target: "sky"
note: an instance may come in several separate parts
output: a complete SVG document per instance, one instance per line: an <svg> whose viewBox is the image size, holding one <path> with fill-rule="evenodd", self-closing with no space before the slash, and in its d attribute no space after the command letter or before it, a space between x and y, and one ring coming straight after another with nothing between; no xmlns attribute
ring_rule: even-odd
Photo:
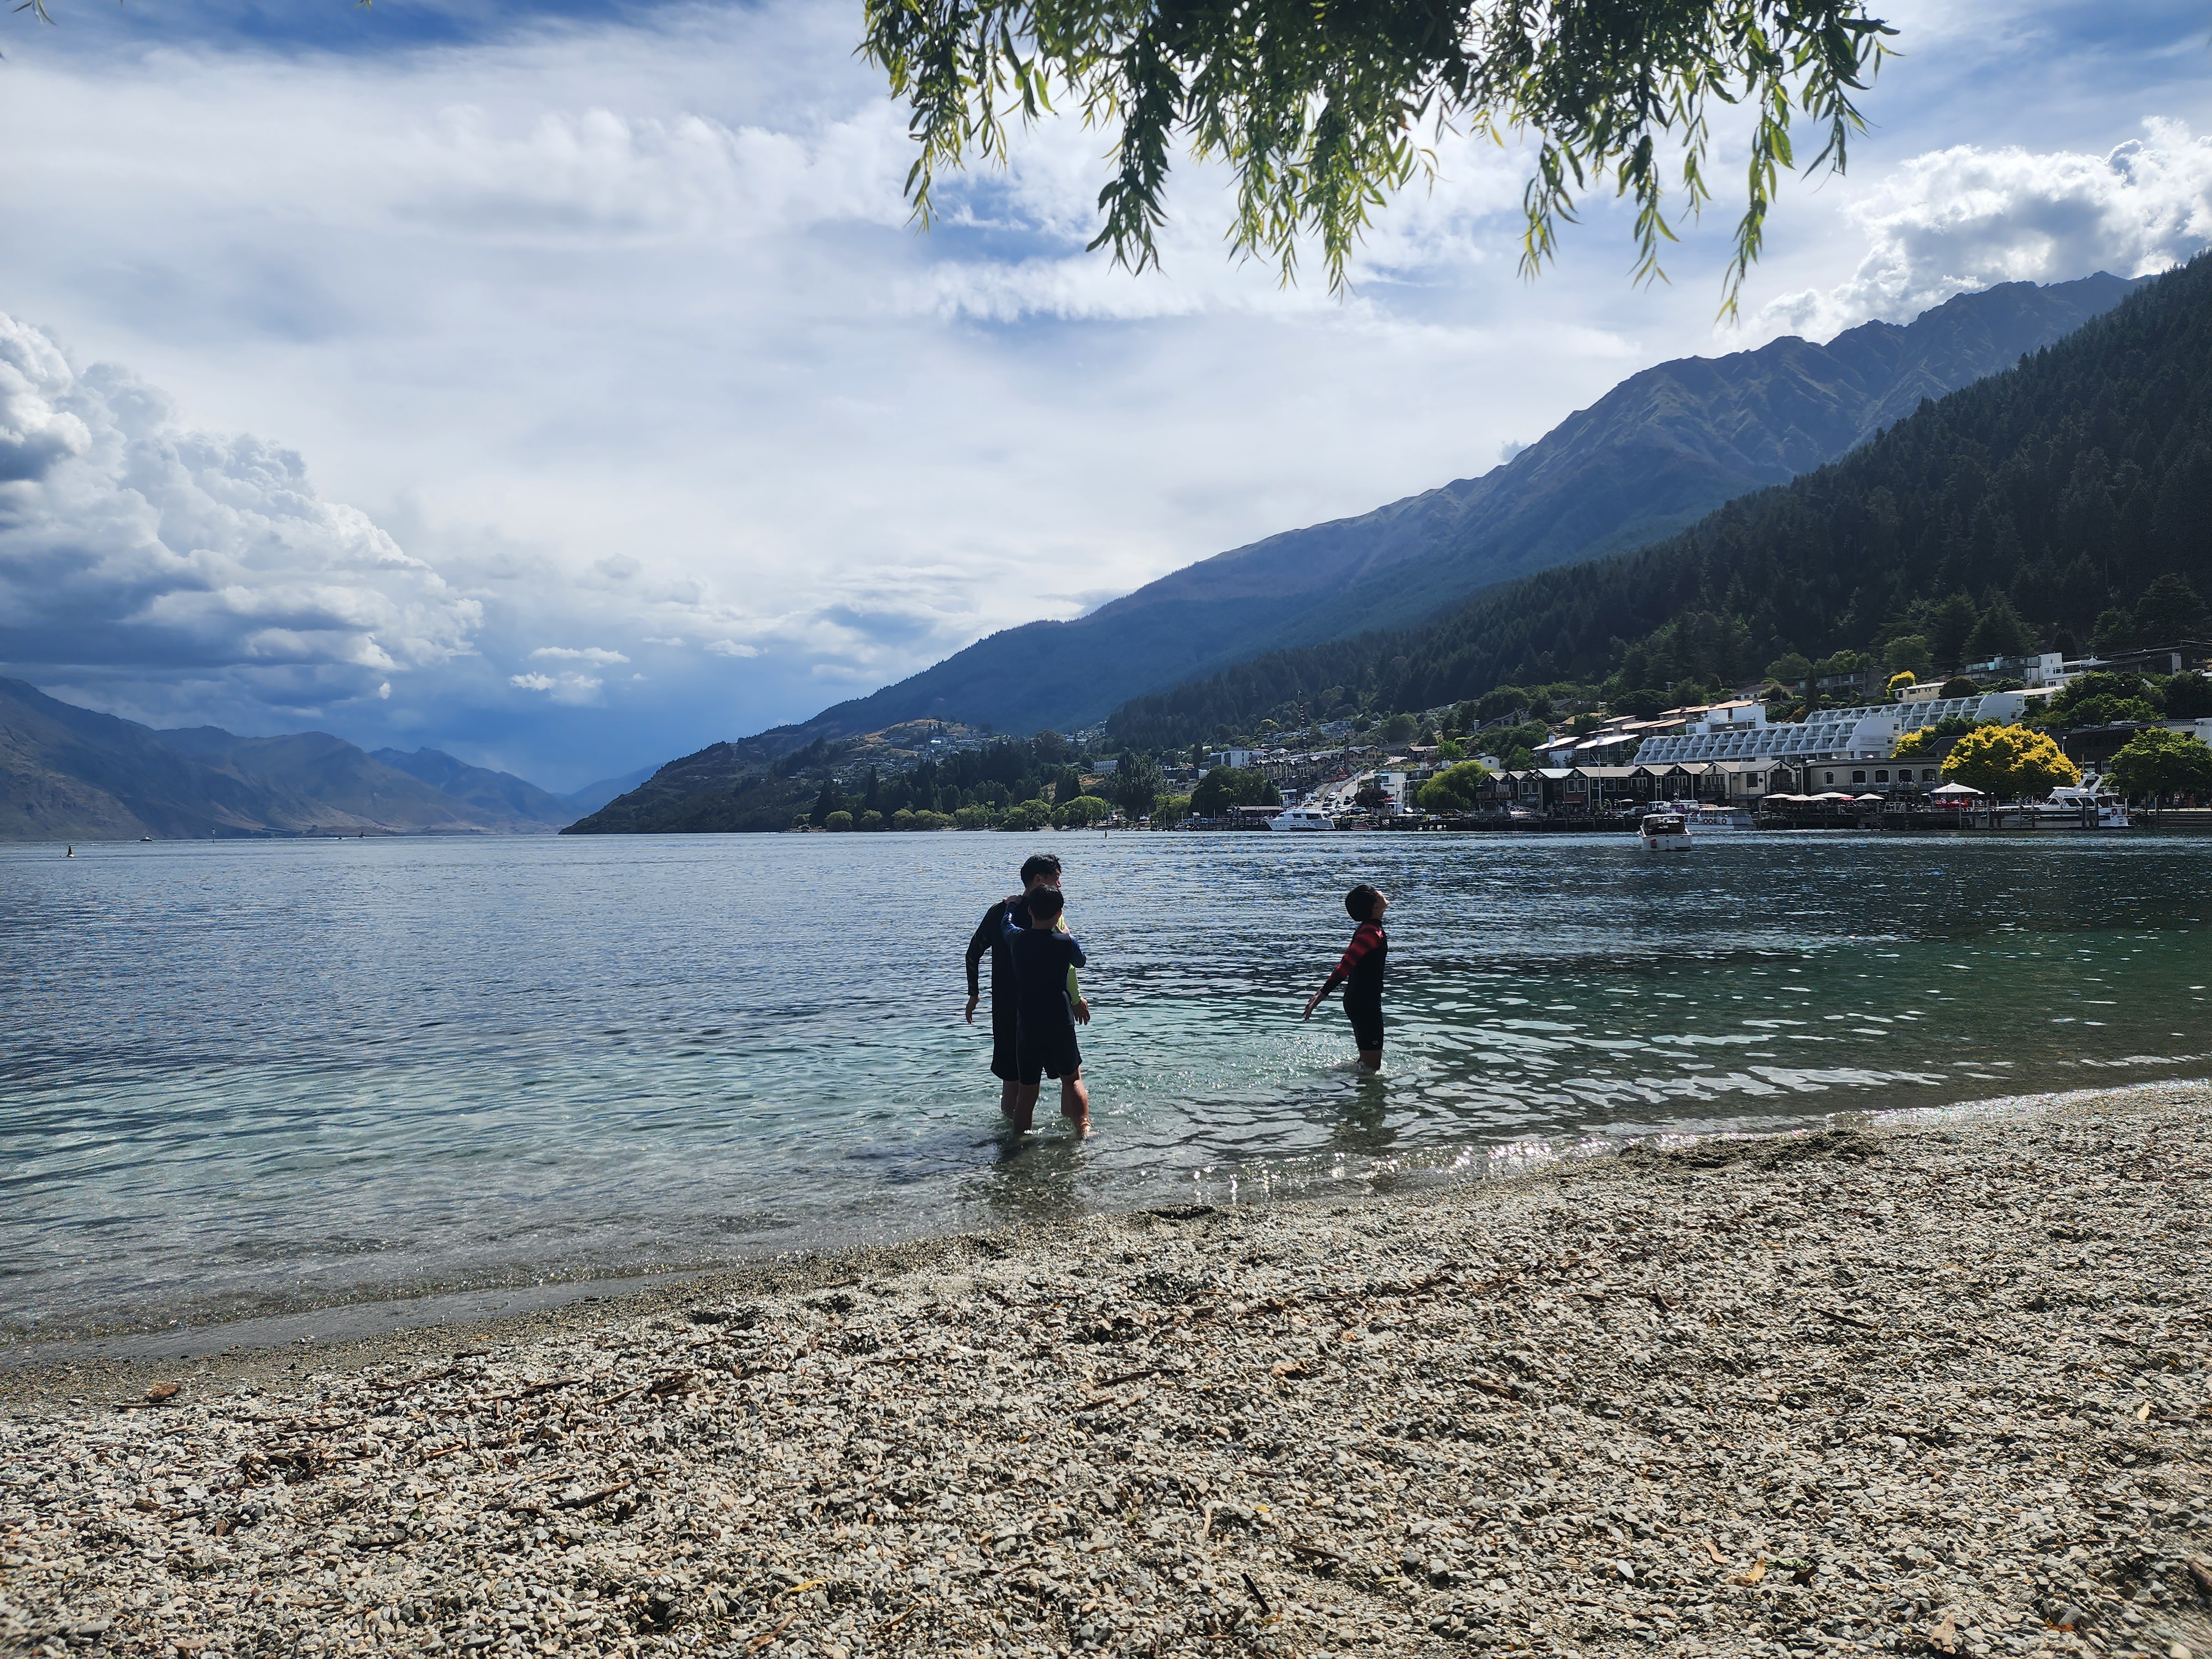
<svg viewBox="0 0 2212 1659"><path fill-rule="evenodd" d="M1348 298L1227 257L1224 178L1186 165L1173 178L1162 270L1135 276L1088 252L1105 138L1068 119L1027 133L1011 167L945 181L938 228L917 233L901 193L912 150L878 76L854 55L860 11L843 0L707 5L312 0L51 0L54 24L0 15L0 143L15 161L0 198L0 672L150 725L330 731L369 747L429 745L565 790L815 713L1022 621L1073 616L1194 559L1484 471L1641 367L1916 313L1989 283L2159 270L2212 241L2212 42L2200 6L1952 0L1879 9L1901 29L1844 177L1788 180L1736 324L1716 320L1734 209L1726 191L1668 258L1669 283L1635 287L1625 216L1596 202L1538 281L1516 271L1523 151L1445 138L1437 180L1388 204L1358 259Z"/></svg>

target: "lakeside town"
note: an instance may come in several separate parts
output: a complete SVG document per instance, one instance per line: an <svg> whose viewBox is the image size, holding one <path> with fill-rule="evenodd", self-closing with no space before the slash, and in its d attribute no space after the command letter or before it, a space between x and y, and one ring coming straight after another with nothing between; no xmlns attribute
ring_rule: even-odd
<svg viewBox="0 0 2212 1659"><path fill-rule="evenodd" d="M793 831L944 829L1538 830L1632 828L1656 810L1674 813L1696 830L2212 827L2212 643L2186 640L2098 657L2046 652L1988 659L1925 678L1854 654L1792 665L1710 700L1670 704L1657 692L1613 693L1570 684L1501 688L1452 706L1318 720L1286 732L1274 721L1179 752L1115 751L1107 728L1012 740L952 721L918 721L787 759L816 763L823 780L811 810L794 817Z"/></svg>

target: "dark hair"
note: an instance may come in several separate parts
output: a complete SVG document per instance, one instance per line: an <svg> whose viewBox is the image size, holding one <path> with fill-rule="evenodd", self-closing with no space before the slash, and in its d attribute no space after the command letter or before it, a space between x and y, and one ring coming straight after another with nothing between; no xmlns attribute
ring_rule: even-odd
<svg viewBox="0 0 2212 1659"><path fill-rule="evenodd" d="M1025 860L1020 869L1020 878L1024 886L1028 887L1037 876L1043 875L1057 878L1060 873L1061 866L1060 860L1056 856L1048 854L1036 854Z"/></svg>
<svg viewBox="0 0 2212 1659"><path fill-rule="evenodd" d="M1060 914L1063 908L1063 898L1058 890L1048 886L1040 888L1028 896L1027 903L1030 914L1034 920L1048 921Z"/></svg>
<svg viewBox="0 0 2212 1659"><path fill-rule="evenodd" d="M1346 895L1345 904L1348 915L1356 921L1365 922L1372 918L1375 904L1380 895L1371 884L1361 884L1354 887Z"/></svg>

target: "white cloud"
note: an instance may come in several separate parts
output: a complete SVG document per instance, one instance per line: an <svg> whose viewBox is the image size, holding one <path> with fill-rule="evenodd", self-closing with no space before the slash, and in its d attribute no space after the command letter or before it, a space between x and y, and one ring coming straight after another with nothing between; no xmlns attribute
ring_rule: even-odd
<svg viewBox="0 0 2212 1659"><path fill-rule="evenodd" d="M2103 155L1960 145L1913 157L1893 170L1847 210L1868 239L1869 249L1850 279L1837 287L1787 295L1762 307L1759 327L1821 338L1871 317L1901 322L1954 295L2012 281L2063 282L2102 269L2127 276L2166 270L2212 242L2212 145L2175 122L2146 122L2146 134Z"/></svg>
<svg viewBox="0 0 2212 1659"><path fill-rule="evenodd" d="M483 610L353 507L319 498L299 454L251 435L207 431L185 421L165 393L112 365L78 371L49 335L0 313L0 658L19 667L70 668L160 665L225 678L274 706L376 694L391 672L424 669L468 652Z"/></svg>
<svg viewBox="0 0 2212 1659"><path fill-rule="evenodd" d="M601 678L580 672L565 672L555 677L536 672L509 676L508 684L519 690L549 694L553 702L569 706L597 703L605 682Z"/></svg>
<svg viewBox="0 0 2212 1659"><path fill-rule="evenodd" d="M532 650L530 654L532 659L572 660L586 662L597 666L627 665L631 659L621 653L600 647L572 648L551 647L542 647Z"/></svg>
<svg viewBox="0 0 2212 1659"><path fill-rule="evenodd" d="M751 659L761 655L760 647L753 644L739 642L732 639L726 638L711 641L705 648L721 656L735 659Z"/></svg>

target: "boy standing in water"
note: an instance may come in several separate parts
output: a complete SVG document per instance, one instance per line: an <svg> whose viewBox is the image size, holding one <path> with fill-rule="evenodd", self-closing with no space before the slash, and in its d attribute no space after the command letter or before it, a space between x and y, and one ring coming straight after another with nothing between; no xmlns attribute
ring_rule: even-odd
<svg viewBox="0 0 2212 1659"><path fill-rule="evenodd" d="M1027 926L1018 926L1010 914L1003 931L1012 958L1018 1009L1016 1066L1018 1083L1013 1115L1017 1127L1025 1133L1031 1126L1042 1074L1048 1074L1062 1083L1061 1112L1079 1136L1088 1137L1088 1094L1080 1075L1081 1059L1075 1030L1077 1014L1068 988L1074 969L1083 967L1087 958L1073 934L1056 930L1064 902L1058 890L1042 886L1029 895Z"/></svg>
<svg viewBox="0 0 2212 1659"><path fill-rule="evenodd" d="M1345 900L1346 910L1358 926L1351 943L1328 978L1306 1005L1302 1018L1310 1018L1316 1007L1340 983L1345 985L1344 1006L1352 1024L1361 1064L1369 1070L1379 1069L1383 1040L1382 989L1387 960L1388 938L1381 922L1390 901L1373 887L1364 883L1349 890Z"/></svg>

